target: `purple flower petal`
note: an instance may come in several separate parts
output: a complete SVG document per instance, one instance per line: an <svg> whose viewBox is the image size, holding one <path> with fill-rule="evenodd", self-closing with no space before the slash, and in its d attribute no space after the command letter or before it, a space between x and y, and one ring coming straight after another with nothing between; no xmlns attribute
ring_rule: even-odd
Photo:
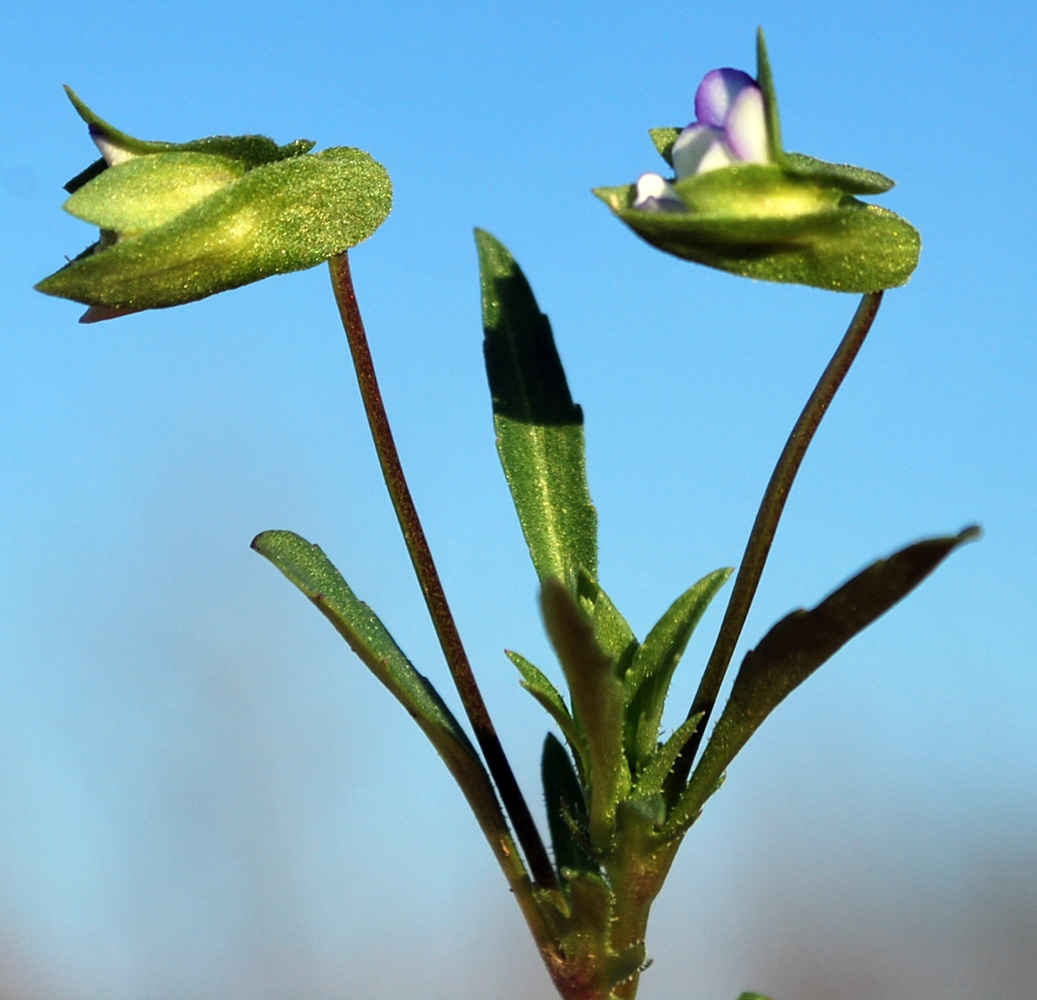
<svg viewBox="0 0 1037 1000"><path fill-rule="evenodd" d="M740 91L732 104L727 117L726 126L726 141L739 161L749 163L765 163L770 161L767 128L762 91L754 84Z"/></svg>
<svg viewBox="0 0 1037 1000"><path fill-rule="evenodd" d="M697 122L720 128L724 127L730 109L739 95L748 87L757 88L756 81L745 72L730 68L721 68L709 72L703 79L695 95L695 110Z"/></svg>
<svg viewBox="0 0 1037 1000"><path fill-rule="evenodd" d="M671 159L677 178L684 178L728 166L738 161L726 144L724 130L705 124L693 124L682 131L675 142L671 152Z"/></svg>

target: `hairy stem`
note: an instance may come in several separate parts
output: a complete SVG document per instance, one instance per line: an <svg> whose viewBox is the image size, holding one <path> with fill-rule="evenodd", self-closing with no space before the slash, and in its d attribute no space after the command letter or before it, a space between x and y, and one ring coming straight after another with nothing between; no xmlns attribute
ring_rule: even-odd
<svg viewBox="0 0 1037 1000"><path fill-rule="evenodd" d="M557 882L553 867L494 727L468 660L405 478L381 396L367 339L352 282L347 253L343 252L329 261L333 289L352 354L360 391L383 475L416 575L445 658L464 708L523 851L535 883L552 888Z"/></svg>
<svg viewBox="0 0 1037 1000"><path fill-rule="evenodd" d="M807 449L836 392L846 376L872 325L882 300L883 291L864 294L845 334L808 400L787 441L765 490L742 560L716 641L687 718L702 712L702 718L695 735L686 746L671 775L670 791L677 793L684 786L757 589L786 501Z"/></svg>

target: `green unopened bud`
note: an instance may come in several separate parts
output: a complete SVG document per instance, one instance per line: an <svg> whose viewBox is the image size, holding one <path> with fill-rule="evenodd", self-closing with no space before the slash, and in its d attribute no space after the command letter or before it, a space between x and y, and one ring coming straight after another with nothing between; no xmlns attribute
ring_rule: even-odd
<svg viewBox="0 0 1037 1000"><path fill-rule="evenodd" d="M66 185L71 194L64 207L69 213L100 228L99 241L35 287L40 291L90 305L82 320L87 322L140 310L178 305L273 275L312 267L368 238L385 219L391 206L391 184L385 169L362 150L338 147L311 154L312 142L300 140L282 147L262 136L214 137L178 145L137 140L101 121L69 90L69 95L104 157Z"/></svg>
<svg viewBox="0 0 1037 1000"><path fill-rule="evenodd" d="M883 175L856 167L830 163L782 150L776 98L762 31L758 35L758 79L735 69L714 70L705 77L694 100L698 119L685 129L655 129L650 133L658 151L676 172L672 182L654 174L643 174L636 184L594 190L635 233L657 248L683 258L745 276L851 292L868 292L904 284L917 265L921 238L911 225L890 211L860 201L854 196L887 192L894 183Z"/></svg>

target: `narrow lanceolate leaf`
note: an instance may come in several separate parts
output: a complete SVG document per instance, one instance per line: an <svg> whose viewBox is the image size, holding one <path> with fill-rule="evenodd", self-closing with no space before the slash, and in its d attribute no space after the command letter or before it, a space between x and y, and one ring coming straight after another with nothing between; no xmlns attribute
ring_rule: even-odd
<svg viewBox="0 0 1037 1000"><path fill-rule="evenodd" d="M637 646L637 639L628 623L599 584L584 570L578 574L577 595L580 606L592 621L596 640L601 647L616 663L618 675L622 677L627 670Z"/></svg>
<svg viewBox="0 0 1037 1000"><path fill-rule="evenodd" d="M590 765L585 741L561 695L548 678L531 662L517 653L509 650L505 653L522 675L522 684L552 717L565 737L584 774L588 774Z"/></svg>
<svg viewBox="0 0 1037 1000"><path fill-rule="evenodd" d="M499 455L534 566L540 578L556 577L575 587L575 574L581 567L594 577L597 563L596 514L589 497L586 480L582 411L572 400L547 317L541 314L526 278L506 248L490 234L477 229L485 337L484 349Z"/></svg>
<svg viewBox="0 0 1037 1000"><path fill-rule="evenodd" d="M493 791L481 762L467 737L430 682L414 668L369 606L358 600L341 575L320 549L294 533L286 531L267 531L253 539L252 548L268 559L317 606L361 660L408 711L428 737L466 794L481 821L486 817L480 810L496 806Z"/></svg>
<svg viewBox="0 0 1037 1000"><path fill-rule="evenodd" d="M585 737L590 765L589 783L591 787L590 824L593 846L603 848L609 844L614 827L616 805L630 789L630 776L623 750L623 685L617 674L615 663L596 642L592 624L569 591L557 578L549 577L543 581L542 604L546 630L563 668L572 697L574 720Z"/></svg>
<svg viewBox="0 0 1037 1000"><path fill-rule="evenodd" d="M634 790L636 797L643 798L660 794L664 784L682 750L694 734L703 717L703 713L697 713L679 726L664 743L658 745L653 753L645 759L644 766L638 773Z"/></svg>
<svg viewBox="0 0 1037 1000"><path fill-rule="evenodd" d="M978 528L969 528L956 535L923 540L876 562L841 586L812 610L799 609L777 623L745 658L733 685L731 696L681 799L671 815L675 824L695 814L716 786L725 768L773 709L842 646L910 592L956 548L979 535Z"/></svg>
<svg viewBox="0 0 1037 1000"><path fill-rule="evenodd" d="M667 695L674 672L694 629L714 596L730 576L731 570L726 568L711 573L694 585L676 600L653 628L634 656L632 666L624 679L627 696L627 753L638 765L655 751Z"/></svg>
<svg viewBox="0 0 1037 1000"><path fill-rule="evenodd" d="M598 866L589 856L577 840L573 825L578 820L586 820L582 787L566 749L554 735L549 733L543 747L541 767L546 809L556 865L560 873L564 868L576 871L598 871Z"/></svg>

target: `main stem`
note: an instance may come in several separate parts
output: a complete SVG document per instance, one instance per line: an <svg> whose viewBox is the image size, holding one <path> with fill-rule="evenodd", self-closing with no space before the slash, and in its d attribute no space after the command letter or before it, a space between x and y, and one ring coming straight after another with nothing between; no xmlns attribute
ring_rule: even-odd
<svg viewBox="0 0 1037 1000"><path fill-rule="evenodd" d="M883 291L864 295L841 342L810 396L793 429L780 456L764 493L743 557L717 639L688 716L703 715L693 738L688 743L671 776L672 788L681 789L686 781L757 589L786 501L807 449L825 413L860 349L872 325L882 300Z"/></svg>
<svg viewBox="0 0 1037 1000"><path fill-rule="evenodd" d="M494 727L473 673L450 609L424 532L407 484L385 410L351 276L347 252L328 260L333 289L353 359L361 395L384 479L427 607L455 685L493 779L526 857L534 881L545 887L553 887L557 881L553 867Z"/></svg>

